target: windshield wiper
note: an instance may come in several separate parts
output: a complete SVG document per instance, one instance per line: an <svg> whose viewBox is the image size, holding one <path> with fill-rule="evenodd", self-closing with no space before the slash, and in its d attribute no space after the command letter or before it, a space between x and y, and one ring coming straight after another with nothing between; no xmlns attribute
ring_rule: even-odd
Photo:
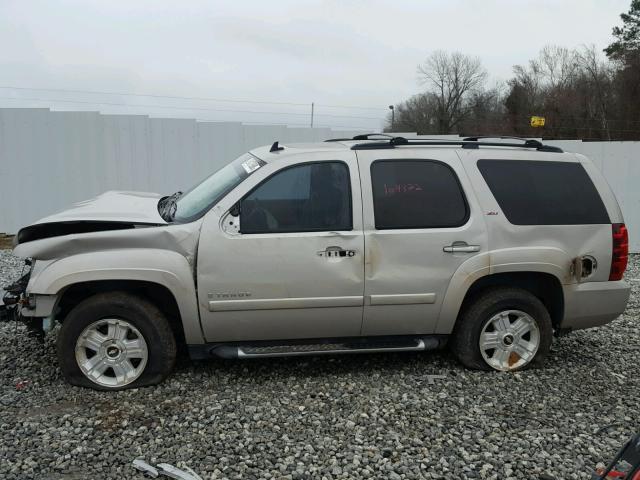
<svg viewBox="0 0 640 480"><path fill-rule="evenodd" d="M158 206L158 210L160 215L164 220L168 222L172 221L177 209L177 200L179 199L183 192L179 191L171 195L163 198L159 201Z"/></svg>

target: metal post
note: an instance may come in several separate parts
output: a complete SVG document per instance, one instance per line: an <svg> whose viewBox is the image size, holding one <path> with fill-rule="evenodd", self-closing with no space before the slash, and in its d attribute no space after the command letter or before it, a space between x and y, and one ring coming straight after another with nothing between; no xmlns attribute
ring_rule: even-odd
<svg viewBox="0 0 640 480"><path fill-rule="evenodd" d="M314 118L314 102L312 102L311 105L311 116L310 127L313 128Z"/></svg>
<svg viewBox="0 0 640 480"><path fill-rule="evenodd" d="M391 130L393 133L394 129L394 120L395 114L394 105L389 105L389 107L388 107L391 111L392 115L391 124Z"/></svg>

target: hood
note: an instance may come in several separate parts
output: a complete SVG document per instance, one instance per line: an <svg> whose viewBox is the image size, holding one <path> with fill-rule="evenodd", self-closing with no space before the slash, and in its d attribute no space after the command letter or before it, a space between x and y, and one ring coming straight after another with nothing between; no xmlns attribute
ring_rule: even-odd
<svg viewBox="0 0 640 480"><path fill-rule="evenodd" d="M92 199L76 203L70 208L39 220L36 224L77 221L116 222L127 222L139 224L164 224L168 223L159 214L157 205L162 196L154 193L115 191L110 191Z"/></svg>
<svg viewBox="0 0 640 480"><path fill-rule="evenodd" d="M16 245L35 240L66 235L135 228L137 226L155 226L168 224L158 213L157 205L162 196L154 193L111 191L103 194L93 199L77 203L68 209L46 217L20 230L13 241Z"/></svg>

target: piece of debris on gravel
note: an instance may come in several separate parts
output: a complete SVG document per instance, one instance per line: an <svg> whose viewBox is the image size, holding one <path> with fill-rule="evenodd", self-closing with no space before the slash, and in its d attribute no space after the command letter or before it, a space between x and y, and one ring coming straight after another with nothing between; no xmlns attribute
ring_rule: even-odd
<svg viewBox="0 0 640 480"><path fill-rule="evenodd" d="M13 241L13 237L11 236L7 236L6 234L0 233L0 249L6 249L11 248Z"/></svg>
<svg viewBox="0 0 640 480"><path fill-rule="evenodd" d="M136 457L154 464L165 462L181 468L192 467L203 479L306 479L373 478L396 479L431 478L537 479L542 473L560 479L587 479L598 462L608 461L634 430L640 430L640 371L638 359L640 352L640 257L632 255L626 277L634 289L626 313L609 325L556 339L544 368L512 374L468 371L459 366L448 352L363 355L234 361L181 362L175 373L160 386L114 393L104 393L69 386L62 380L55 356L55 331L41 344L14 323L0 325L0 479L144 478L131 465ZM0 250L0 285L18 277L23 262Z"/></svg>

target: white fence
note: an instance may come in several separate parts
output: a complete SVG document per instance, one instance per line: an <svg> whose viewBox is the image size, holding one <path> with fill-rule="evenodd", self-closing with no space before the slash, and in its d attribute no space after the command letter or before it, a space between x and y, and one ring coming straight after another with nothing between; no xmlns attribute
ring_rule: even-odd
<svg viewBox="0 0 640 480"><path fill-rule="evenodd" d="M239 123L199 122L187 119L158 119L135 115L103 115L92 112L53 112L46 109L0 109L0 232L14 233L21 227L71 204L109 190L128 190L167 193L186 189L249 149L275 142L298 142L319 141L334 137L352 136L363 132L335 131L325 128L289 128L277 125L246 125Z"/></svg>
<svg viewBox="0 0 640 480"><path fill-rule="evenodd" d="M103 115L92 112L53 112L46 109L0 109L0 232L14 233L21 227L77 201L90 198L106 190L132 190L168 193L185 189L249 149L274 142L296 142L319 141L334 137L349 137L362 132L336 131L325 128L290 128L279 125L248 125L226 122L201 122L185 119L158 119L135 115ZM640 178L640 142L599 142L559 141L552 143L568 151L585 153L598 165L611 185L621 204L630 233L632 251L640 252L640 187L636 186Z"/></svg>

